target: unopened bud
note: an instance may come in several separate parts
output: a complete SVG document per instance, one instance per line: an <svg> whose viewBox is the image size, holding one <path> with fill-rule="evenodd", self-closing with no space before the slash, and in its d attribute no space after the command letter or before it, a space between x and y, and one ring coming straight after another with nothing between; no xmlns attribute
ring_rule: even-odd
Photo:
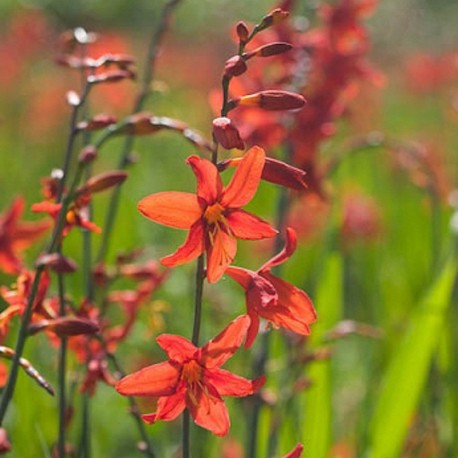
<svg viewBox="0 0 458 458"><path fill-rule="evenodd" d="M10 451L11 449L11 445L8 438L6 430L4 428L0 428L0 454L4 454Z"/></svg>
<svg viewBox="0 0 458 458"><path fill-rule="evenodd" d="M91 75L87 78L87 82L90 84L109 83L113 83L121 81L125 79L135 79L136 75L132 70L122 69L115 70L110 70L105 72L98 75Z"/></svg>
<svg viewBox="0 0 458 458"><path fill-rule="evenodd" d="M272 26L272 25L276 25L281 22L289 16L288 12L283 10L280 8L276 8L267 15L263 17L263 18L259 25L256 27L258 31L260 31Z"/></svg>
<svg viewBox="0 0 458 458"><path fill-rule="evenodd" d="M247 42L249 35L249 31L247 25L242 21L241 21L237 23L236 28L236 32L239 39L240 43L244 44Z"/></svg>
<svg viewBox="0 0 458 458"><path fill-rule="evenodd" d="M151 121L155 118L152 114L148 113L138 113L130 116L125 124L122 128L117 131L121 134L136 135L146 135L151 134L163 129L163 126L156 125Z"/></svg>
<svg viewBox="0 0 458 458"><path fill-rule="evenodd" d="M236 55L227 60L225 65L224 76L230 78L241 75L246 72L247 66L244 59L240 55Z"/></svg>
<svg viewBox="0 0 458 458"><path fill-rule="evenodd" d="M100 329L98 324L91 320L77 317L61 317L51 320L44 320L34 323L29 326L29 334L33 335L45 329L53 331L59 336L71 336L91 334L97 333Z"/></svg>
<svg viewBox="0 0 458 458"><path fill-rule="evenodd" d="M267 90L234 99L228 102L229 109L232 109L238 106L256 107L271 111L284 110L289 110L301 108L305 104L305 100L303 96L299 94L280 90Z"/></svg>
<svg viewBox="0 0 458 458"><path fill-rule="evenodd" d="M100 174L89 179L83 186L79 188L77 192L80 194L85 193L93 193L103 191L107 189L118 185L125 181L128 175L126 171L111 171Z"/></svg>
<svg viewBox="0 0 458 458"><path fill-rule="evenodd" d="M82 121L77 124L77 130L95 131L104 128L117 122L116 118L112 116L104 114L100 114L95 116L91 119L86 121Z"/></svg>
<svg viewBox="0 0 458 458"><path fill-rule="evenodd" d="M96 158L97 154L97 149L92 145L86 145L81 151L79 155L79 162L82 163L87 164L91 162Z"/></svg>
<svg viewBox="0 0 458 458"><path fill-rule="evenodd" d="M79 105L81 101L79 95L74 91L68 91L66 95L67 102L70 106L75 107L79 106Z"/></svg>
<svg viewBox="0 0 458 458"><path fill-rule="evenodd" d="M240 136L239 132L235 125L232 122L232 120L226 117L220 117L213 120L213 134L216 140L223 148L228 149L236 148L242 150L244 149L244 143Z"/></svg>
<svg viewBox="0 0 458 458"><path fill-rule="evenodd" d="M44 266L49 268L56 272L61 273L71 273L77 270L77 264L73 260L58 253L52 253L50 254L44 254L38 257L36 264L38 266Z"/></svg>
<svg viewBox="0 0 458 458"><path fill-rule="evenodd" d="M248 53L243 56L246 60L251 58L255 56L262 57L268 57L281 54L287 52L292 49L293 46L289 43L285 42L274 42L269 44L262 46Z"/></svg>

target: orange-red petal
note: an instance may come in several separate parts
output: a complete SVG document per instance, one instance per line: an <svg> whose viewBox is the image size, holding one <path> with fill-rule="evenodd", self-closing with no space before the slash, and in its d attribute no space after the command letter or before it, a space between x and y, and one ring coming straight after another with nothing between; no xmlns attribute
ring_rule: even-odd
<svg viewBox="0 0 458 458"><path fill-rule="evenodd" d="M209 283L213 283L217 282L234 259L237 249L237 243L235 238L223 230L218 229L213 232L212 239L207 249L207 279Z"/></svg>
<svg viewBox="0 0 458 458"><path fill-rule="evenodd" d="M221 206L228 208L238 208L247 204L254 196L258 188L265 162L265 153L263 149L255 145L246 153L236 170L230 182L223 192L221 200Z"/></svg>
<svg viewBox="0 0 458 458"><path fill-rule="evenodd" d="M192 416L196 424L210 431L218 436L224 436L228 433L230 426L230 422L228 412L224 402L213 388L207 385L207 393L202 393L197 397L198 403L191 402L188 395L187 401L187 405Z"/></svg>
<svg viewBox="0 0 458 458"><path fill-rule="evenodd" d="M157 404L157 411L151 414L146 414L141 417L145 422L150 424L155 422L159 420L171 421L178 417L186 407L186 398L185 394L186 392L184 383L179 386L177 392L169 396L164 397L160 397Z"/></svg>
<svg viewBox="0 0 458 458"><path fill-rule="evenodd" d="M197 195L208 203L211 204L215 202L221 193L222 187L222 182L217 168L213 163L206 159L199 158L198 156L190 156L187 160L187 162L192 168L197 180Z"/></svg>
<svg viewBox="0 0 458 458"><path fill-rule="evenodd" d="M304 448L302 444L300 443L298 443L291 452L288 453L281 458L299 458L302 454L303 448Z"/></svg>
<svg viewBox="0 0 458 458"><path fill-rule="evenodd" d="M158 223L175 228L188 229L202 216L202 210L199 204L197 196L194 194L182 192L162 192L150 195L140 200L138 207L139 211L146 217Z"/></svg>
<svg viewBox="0 0 458 458"><path fill-rule="evenodd" d="M246 335L246 333L250 324L250 318L246 315L242 315L233 320L220 334L203 346L200 350L200 355L198 359L201 364L208 369L215 368L223 365L237 350L241 345Z"/></svg>
<svg viewBox="0 0 458 458"><path fill-rule="evenodd" d="M130 396L165 396L170 395L175 392L181 372L176 364L174 365L169 362L163 362L146 367L123 378L116 383L115 388L120 394Z"/></svg>
<svg viewBox="0 0 458 458"><path fill-rule="evenodd" d="M252 346L258 334L260 325L260 320L258 314L253 311L254 312L249 312L249 316L251 320L251 322L247 332L247 335L244 347L248 349Z"/></svg>
<svg viewBox="0 0 458 458"><path fill-rule="evenodd" d="M203 234L203 229L201 221L199 220L192 226L184 243L171 255L161 258L161 262L164 266L171 267L185 263L197 258L204 251Z"/></svg>
<svg viewBox="0 0 458 458"><path fill-rule="evenodd" d="M240 209L229 211L225 216L227 221L232 232L237 238L247 240L258 240L275 236L278 232L267 222L257 216Z"/></svg>
<svg viewBox="0 0 458 458"><path fill-rule="evenodd" d="M177 335L163 334L158 336L156 340L160 347L165 350L169 359L176 362L181 364L190 359L194 356L197 350L197 347L193 345L190 341L181 336Z"/></svg>
<svg viewBox="0 0 458 458"><path fill-rule="evenodd" d="M297 238L296 231L290 227L286 227L286 238L284 247L278 254L273 257L262 266L259 270L259 272L262 272L273 267L281 264L287 260L293 254L296 249L297 243Z"/></svg>
<svg viewBox="0 0 458 458"><path fill-rule="evenodd" d="M213 368L215 369L205 371L205 380L215 388L220 396L232 396L241 397L253 394L258 387L252 381L222 369L218 368Z"/></svg>

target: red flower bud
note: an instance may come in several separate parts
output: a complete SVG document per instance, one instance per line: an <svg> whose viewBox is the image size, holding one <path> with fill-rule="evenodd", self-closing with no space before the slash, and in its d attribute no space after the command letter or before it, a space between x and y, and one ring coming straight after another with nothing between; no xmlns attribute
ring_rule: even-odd
<svg viewBox="0 0 458 458"><path fill-rule="evenodd" d="M258 31L260 31L272 26L272 25L276 25L281 22L289 16L289 12L283 10L279 8L276 8L267 15L263 17L263 18L260 24L256 27Z"/></svg>
<svg viewBox="0 0 458 458"><path fill-rule="evenodd" d="M105 128L106 127L117 122L116 118L112 116L104 114L100 114L95 116L91 119L86 121L82 121L77 124L77 129L80 130L93 131Z"/></svg>
<svg viewBox="0 0 458 458"><path fill-rule="evenodd" d="M88 145L82 149L79 155L79 162L87 164L91 162L96 158L97 154L97 149L92 145Z"/></svg>
<svg viewBox="0 0 458 458"><path fill-rule="evenodd" d="M243 56L245 60L249 59L255 56L262 57L267 57L280 54L287 52L292 49L293 46L289 43L285 42L275 42L262 46L248 53L245 53Z"/></svg>
<svg viewBox="0 0 458 458"><path fill-rule="evenodd" d="M224 76L230 78L241 75L247 70L247 66L244 60L241 56L237 55L227 60L225 66Z"/></svg>
<svg viewBox="0 0 458 458"><path fill-rule="evenodd" d="M238 130L232 122L232 120L226 117L220 117L213 120L213 134L217 142L222 145L223 148L228 149L236 148L242 150L244 149L244 143L241 138Z"/></svg>
<svg viewBox="0 0 458 458"><path fill-rule="evenodd" d="M305 104L305 100L303 96L299 94L280 90L268 90L240 97L232 100L228 104L230 110L238 106L258 107L263 109L272 111L283 110L289 110L301 108Z"/></svg>
<svg viewBox="0 0 458 458"><path fill-rule="evenodd" d="M87 80L89 84L109 83L113 83L118 82L125 79L135 79L136 75L132 70L122 69L116 70L110 70L105 72L98 75L92 75L88 76Z"/></svg>
<svg viewBox="0 0 458 458"><path fill-rule="evenodd" d="M38 257L36 264L38 266L45 266L50 268L56 272L61 273L69 273L74 272L77 268L77 264L73 260L58 253L52 253L50 254L44 254Z"/></svg>
<svg viewBox="0 0 458 458"><path fill-rule="evenodd" d="M6 431L4 428L0 428L0 454L4 454L10 451L11 449L11 445L8 438Z"/></svg>
<svg viewBox="0 0 458 458"><path fill-rule="evenodd" d="M90 193L99 192L118 185L125 181L128 175L125 171L110 171L98 175L91 178L81 187L76 192L80 194L85 193Z"/></svg>
<svg viewBox="0 0 458 458"><path fill-rule="evenodd" d="M248 28L244 22L242 21L241 21L237 23L236 28L236 32L239 39L240 43L245 44L247 41L249 36L249 32Z"/></svg>
<svg viewBox="0 0 458 458"><path fill-rule="evenodd" d="M52 320L44 320L34 323L29 326L29 334L33 335L45 329L53 331L59 336L72 336L89 334L93 334L99 331L100 329L99 325L92 320L76 317L60 317Z"/></svg>

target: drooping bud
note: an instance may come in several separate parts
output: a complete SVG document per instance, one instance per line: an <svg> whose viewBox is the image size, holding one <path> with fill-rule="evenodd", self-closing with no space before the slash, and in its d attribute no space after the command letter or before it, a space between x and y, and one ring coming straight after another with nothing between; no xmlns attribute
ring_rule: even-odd
<svg viewBox="0 0 458 458"><path fill-rule="evenodd" d="M136 75L134 71L125 69L119 69L115 70L109 70L103 73L96 75L92 75L88 76L87 81L89 84L110 83L115 83L121 81L125 79L135 79Z"/></svg>
<svg viewBox="0 0 458 458"><path fill-rule="evenodd" d="M138 113L130 116L125 124L122 128L117 131L121 134L136 135L145 135L152 134L162 129L164 126L156 125L152 122L155 117L150 113L145 112L141 113Z"/></svg>
<svg viewBox="0 0 458 458"><path fill-rule="evenodd" d="M125 181L128 175L126 171L111 171L102 173L91 178L77 190L78 194L99 192L118 185Z"/></svg>
<svg viewBox="0 0 458 458"><path fill-rule="evenodd" d="M284 186L297 191L303 191L308 188L305 179L306 171L292 166L282 161L268 157L266 158L262 172L261 179L276 184ZM218 169L223 172L227 167L239 165L242 158L233 158L231 159L225 160L218 163Z"/></svg>
<svg viewBox="0 0 458 458"><path fill-rule="evenodd" d="M260 57L268 57L281 54L287 52L292 49L293 46L289 43L285 42L274 42L269 44L259 47L254 50L243 55L244 59L247 60L255 56Z"/></svg>
<svg viewBox="0 0 458 458"><path fill-rule="evenodd" d="M50 254L44 254L38 257L36 263L37 267L40 266L44 266L49 268L56 272L61 273L70 273L76 271L77 265L74 261L67 257L66 257L59 253L52 253Z"/></svg>
<svg viewBox="0 0 458 458"><path fill-rule="evenodd" d="M240 55L236 55L227 60L225 64L224 76L228 78L232 78L233 77L238 76L246 72L247 66L244 59Z"/></svg>
<svg viewBox="0 0 458 458"><path fill-rule="evenodd" d="M9 452L11 449L11 445L8 438L6 430L4 428L0 428L0 454L4 454Z"/></svg>
<svg viewBox="0 0 458 458"><path fill-rule="evenodd" d="M267 15L262 18L261 22L257 25L256 30L260 31L272 26L272 25L276 25L281 22L289 16L289 12L285 11L280 8L276 8Z"/></svg>
<svg viewBox="0 0 458 458"><path fill-rule="evenodd" d="M242 21L241 21L237 23L236 28L236 32L239 39L240 43L244 44L247 42L249 35L249 31L247 25Z"/></svg>
<svg viewBox="0 0 458 458"><path fill-rule="evenodd" d="M245 148L244 143L241 137L237 128L232 122L232 120L226 117L221 117L213 119L213 134L216 140L223 148L228 149L236 148L242 150Z"/></svg>
<svg viewBox="0 0 458 458"><path fill-rule="evenodd" d="M271 111L284 110L289 110L301 108L305 104L305 100L303 96L299 94L281 90L267 90L252 94L251 94L233 99L228 102L229 109L232 109L238 106L256 107Z"/></svg>
<svg viewBox="0 0 458 458"><path fill-rule="evenodd" d="M45 329L53 331L59 336L71 336L93 334L99 331L100 329L99 325L93 321L88 319L76 317L60 317L52 320L43 320L33 323L29 327L29 334L33 335Z"/></svg>
<svg viewBox="0 0 458 458"><path fill-rule="evenodd" d="M117 122L116 118L110 115L102 114L98 114L91 119L86 121L79 122L76 126L78 130L95 131L104 128Z"/></svg>
<svg viewBox="0 0 458 458"><path fill-rule="evenodd" d="M82 163L87 164L91 162L96 158L97 154L97 149L92 145L86 145L81 151L78 159L80 163Z"/></svg>

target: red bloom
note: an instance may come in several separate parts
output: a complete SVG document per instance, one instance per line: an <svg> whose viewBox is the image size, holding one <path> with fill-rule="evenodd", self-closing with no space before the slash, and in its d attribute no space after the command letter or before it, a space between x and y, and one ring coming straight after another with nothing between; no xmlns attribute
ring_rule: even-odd
<svg viewBox="0 0 458 458"><path fill-rule="evenodd" d="M271 268L280 264L287 260L296 249L296 232L292 229L287 227L287 237L285 246L282 251L268 261L256 272L238 267L229 267L226 273L241 285L246 291L247 312L251 319L251 324L249 328L245 347L250 347L257 335L261 318L265 319L277 327L282 327L299 334L306 335L310 333L309 325L316 320L316 314L312 302L305 292L291 284L275 276L270 272Z"/></svg>
<svg viewBox="0 0 458 458"><path fill-rule="evenodd" d="M0 269L9 274L19 273L22 267L22 263L19 257L19 253L34 243L36 239L46 232L50 227L49 222L18 222L24 210L24 201L21 197L17 197L13 202L10 208L4 213L0 215Z"/></svg>
<svg viewBox="0 0 458 458"><path fill-rule="evenodd" d="M159 420L172 421L187 407L197 424L219 436L227 435L230 426L230 422L227 409L221 396L246 396L254 393L264 382L264 377L251 381L220 368L235 352L241 345L250 323L249 317L245 315L237 318L231 323L215 338L199 349L182 336L163 334L157 338L157 342L167 353L169 361L151 365L125 377L116 384L117 391L121 394L129 396L159 396L156 412L142 416L147 423L153 423Z"/></svg>
<svg viewBox="0 0 458 458"><path fill-rule="evenodd" d="M173 255L160 259L164 265L171 267L191 261L206 251L207 255L207 278L209 282L217 282L236 255L236 239L257 240L274 236L277 232L268 223L254 215L240 209L252 199L258 187L265 161L265 152L259 147L255 146L246 153L227 187L223 186L217 167L209 161L195 156L189 157L187 161L197 178L197 195L181 192L162 192L145 197L138 204L139 211L145 216L161 224L182 229L189 229L187 240Z"/></svg>
<svg viewBox="0 0 458 458"><path fill-rule="evenodd" d="M300 443L298 443L291 452L287 453L283 458L299 458L302 454L303 448L304 448L302 444Z"/></svg>

